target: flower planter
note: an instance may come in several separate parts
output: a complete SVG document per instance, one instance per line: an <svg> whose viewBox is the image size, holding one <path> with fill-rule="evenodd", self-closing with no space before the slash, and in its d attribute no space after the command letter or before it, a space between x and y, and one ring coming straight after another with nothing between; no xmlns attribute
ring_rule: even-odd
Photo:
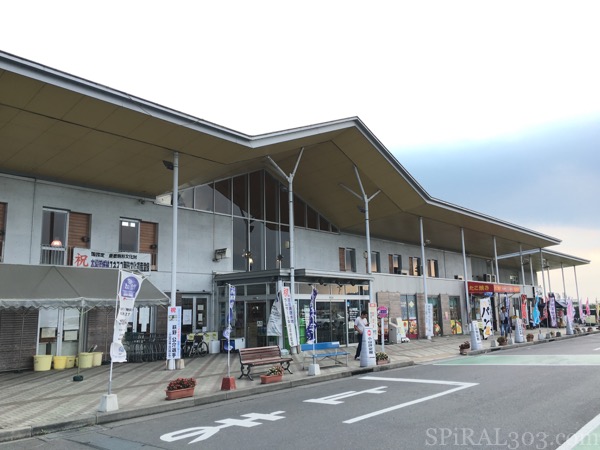
<svg viewBox="0 0 600 450"><path fill-rule="evenodd" d="M272 383L281 382L282 380L283 375L260 375L261 380L261 384L267 384Z"/></svg>
<svg viewBox="0 0 600 450"><path fill-rule="evenodd" d="M34 371L47 371L51 369L52 362L53 356L51 355L34 355Z"/></svg>
<svg viewBox="0 0 600 450"><path fill-rule="evenodd" d="M166 399L169 400L179 399L189 397L193 397L194 393L194 387L190 387L192 388L179 389L175 390L168 391L170 390L166 390Z"/></svg>
<svg viewBox="0 0 600 450"><path fill-rule="evenodd" d="M54 370L64 370L66 367L67 360L67 356L54 356L53 359L53 366Z"/></svg>
<svg viewBox="0 0 600 450"><path fill-rule="evenodd" d="M468 355L470 349L459 349L460 354L463 355Z"/></svg>
<svg viewBox="0 0 600 450"><path fill-rule="evenodd" d="M388 359L385 359L381 360L377 360L376 363L378 365L384 365L389 363L391 361Z"/></svg>

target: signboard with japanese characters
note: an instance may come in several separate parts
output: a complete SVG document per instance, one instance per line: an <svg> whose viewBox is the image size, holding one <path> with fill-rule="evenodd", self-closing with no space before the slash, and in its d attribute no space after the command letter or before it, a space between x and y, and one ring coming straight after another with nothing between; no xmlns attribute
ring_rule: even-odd
<svg viewBox="0 0 600 450"><path fill-rule="evenodd" d="M103 268L122 269L141 272L147 274L151 272L151 255L146 253L114 252L100 251L82 248L73 248L73 260L72 265L76 267L85 268Z"/></svg>
<svg viewBox="0 0 600 450"><path fill-rule="evenodd" d="M181 307L177 306L168 308L167 350L166 360L180 359L180 344L181 340L180 331Z"/></svg>

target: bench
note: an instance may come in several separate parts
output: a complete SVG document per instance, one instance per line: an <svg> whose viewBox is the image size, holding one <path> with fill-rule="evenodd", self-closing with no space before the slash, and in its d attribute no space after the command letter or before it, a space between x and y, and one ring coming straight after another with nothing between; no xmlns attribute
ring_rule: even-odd
<svg viewBox="0 0 600 450"><path fill-rule="evenodd" d="M348 358L349 352L341 349L339 342L335 341L333 342L321 342L313 344L301 344L301 351L304 352L304 356L302 368L305 366L304 361L308 358L312 359L314 365L318 359L319 360L331 359L335 364L343 364L343 360L338 360L338 356L345 356L345 364L348 365Z"/></svg>
<svg viewBox="0 0 600 450"><path fill-rule="evenodd" d="M239 348L239 358L241 366L241 375L237 378L240 379L245 376L252 380L253 379L250 373L254 366L269 365L275 365L280 364L286 372L292 373L289 368L290 364L293 360L293 358L288 356L282 356L279 346L266 346L268 347L245 348Z"/></svg>

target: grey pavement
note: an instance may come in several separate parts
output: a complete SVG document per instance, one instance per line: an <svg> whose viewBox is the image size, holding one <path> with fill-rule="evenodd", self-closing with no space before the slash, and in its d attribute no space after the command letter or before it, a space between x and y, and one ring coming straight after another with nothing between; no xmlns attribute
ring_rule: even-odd
<svg viewBox="0 0 600 450"><path fill-rule="evenodd" d="M3 394L0 400L0 442L6 442L56 431L106 423L251 395L349 376L418 364L425 364L437 360L460 356L458 345L471 338L467 335L453 335L414 340L400 344L385 344L384 349L389 356L390 363L382 366L360 367L360 362L353 359L355 347L349 347L350 356L347 365L334 365L326 361L320 364L320 374L309 376L308 371L302 369L302 354L293 354L294 361L290 368L293 374L285 373L282 383L260 385L259 373L267 370L268 366L254 369L254 381L245 378L239 381L240 367L237 353L223 354L211 354L204 357L185 358L183 369L167 370L166 361L113 364L111 392L117 396L118 410L106 412L98 412L103 395L108 394L110 371L110 364L79 370L84 380L76 382L72 379L78 372L77 368L61 370L8 372L0 373L0 384ZM169 381L179 377L195 377L197 381L194 397L169 401L165 399L165 390ZM482 341L482 350L470 351L471 355L523 345L531 345L554 341L554 338L539 340L536 333L534 342L491 348L491 339ZM230 376L235 379L235 390L221 390L223 379ZM562 333L561 339L576 337L580 335L565 336L565 329L553 329ZM381 351L381 345L377 343L376 350ZM547 330L542 328L544 338Z"/></svg>

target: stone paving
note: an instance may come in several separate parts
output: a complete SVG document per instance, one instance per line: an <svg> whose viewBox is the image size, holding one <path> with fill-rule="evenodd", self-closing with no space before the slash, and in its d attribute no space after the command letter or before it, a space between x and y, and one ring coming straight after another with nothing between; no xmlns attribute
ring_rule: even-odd
<svg viewBox="0 0 600 450"><path fill-rule="evenodd" d="M221 390L221 383L228 373L227 354L216 354L186 359L184 368L176 370L167 370L165 361L114 364L111 387L111 393L117 395L118 411L98 412L102 396L108 393L110 364L79 370L84 380L79 382L73 381L73 376L79 372L77 368L63 370L8 372L0 373L0 385L4 394L0 400L0 442L13 440L47 432L103 423L151 414L228 399L364 373L426 363L452 357L459 357L458 344L470 339L466 334L414 340L401 344L385 344L384 349L390 358L390 365L361 368L359 362L352 359L356 348L350 347L348 366L340 365L333 366L328 362L322 363L319 375L309 376L307 371L302 369L302 356L293 354L292 374L285 373L283 383L261 385L258 375L261 369L257 367L254 381L237 379L241 371L237 353L230 353L229 375L235 378L236 390ZM193 398L170 401L165 401L165 390L169 381L179 377L193 377L198 380ZM490 351L491 340L484 340L482 349L472 354ZM378 343L377 352L382 349Z"/></svg>

